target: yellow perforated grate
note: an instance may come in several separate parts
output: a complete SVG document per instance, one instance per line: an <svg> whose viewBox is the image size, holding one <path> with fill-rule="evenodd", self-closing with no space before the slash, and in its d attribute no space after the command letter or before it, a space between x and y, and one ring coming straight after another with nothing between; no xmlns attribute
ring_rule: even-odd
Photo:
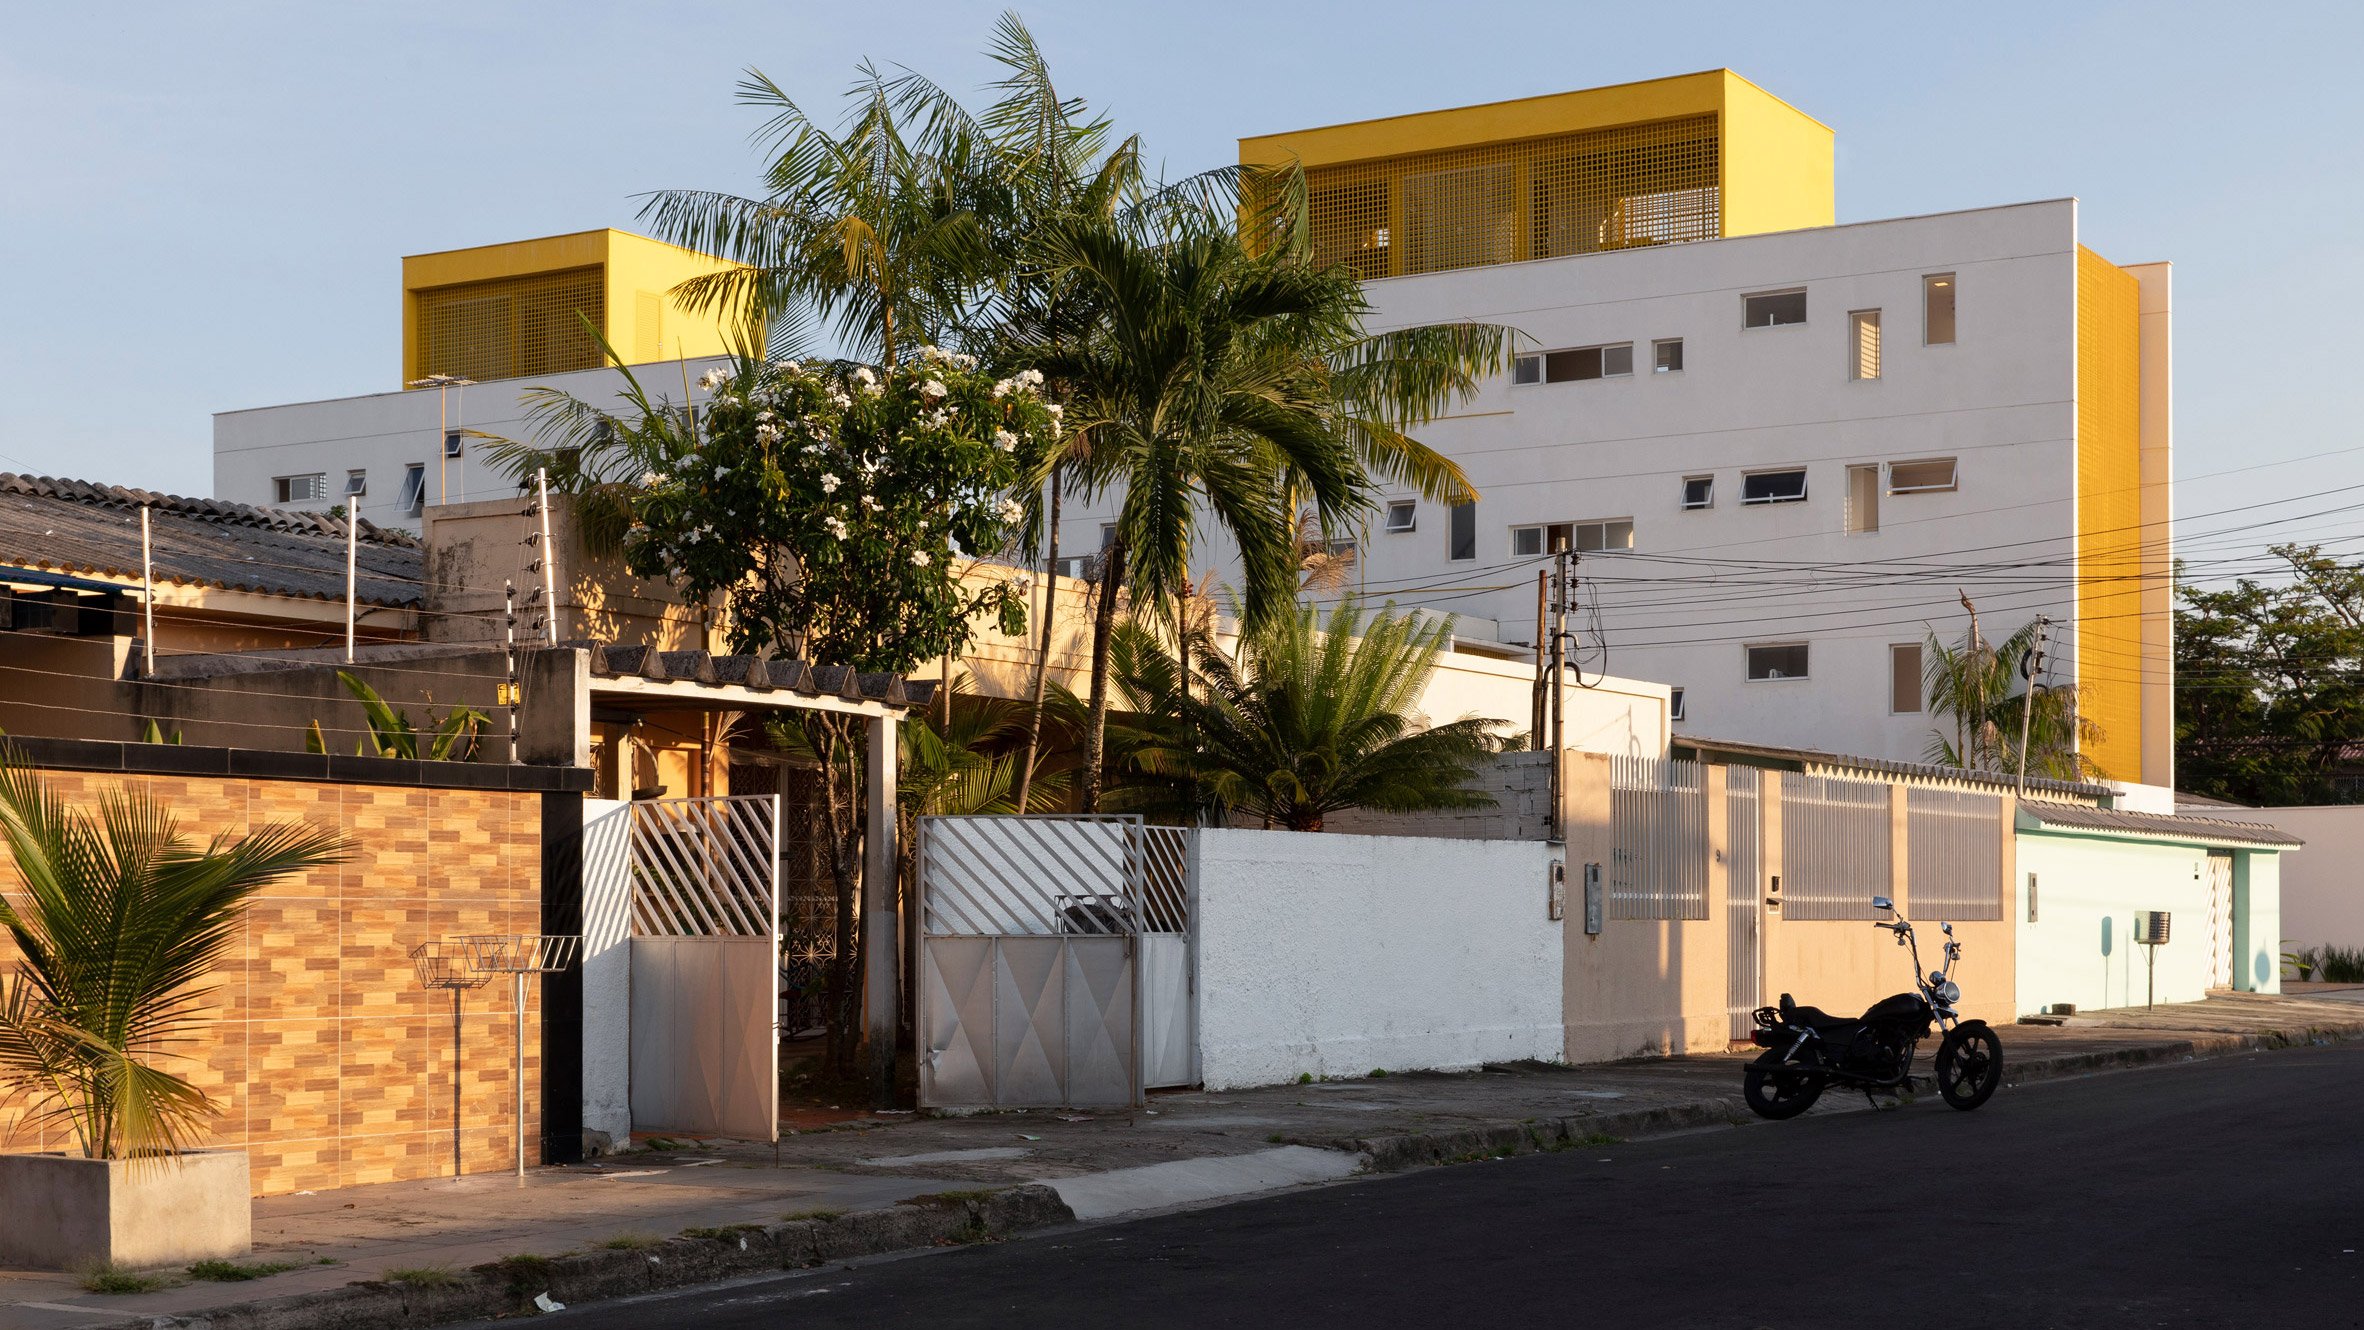
<svg viewBox="0 0 2364 1330"><path fill-rule="evenodd" d="M604 277L601 268L582 268L417 291L418 359L412 377L448 374L480 381L598 368L604 359L591 329L605 330Z"/></svg>
<svg viewBox="0 0 2364 1330"><path fill-rule="evenodd" d="M1319 261L1348 264L1364 279L1718 237L1721 231L1718 136L1714 116L1695 117L1309 169L1309 231Z"/></svg>

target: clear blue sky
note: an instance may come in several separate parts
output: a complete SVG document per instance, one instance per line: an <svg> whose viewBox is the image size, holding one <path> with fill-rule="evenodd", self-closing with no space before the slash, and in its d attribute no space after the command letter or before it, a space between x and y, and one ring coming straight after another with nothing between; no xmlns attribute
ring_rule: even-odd
<svg viewBox="0 0 2364 1330"><path fill-rule="evenodd" d="M829 109L864 56L969 89L991 75L980 54L996 5L735 3L73 5L0 0L0 392L0 467L206 494L212 411L391 389L399 375L399 255L611 225L632 228L638 193L669 186L752 188L751 116L731 100L738 71L754 64L815 107ZM2087 241L2117 262L2176 261L2177 470L2185 477L2363 444L2347 401L2364 365L2358 306L2364 86L2354 67L2364 10L2345 4L1910 5L1494 3L1052 2L1021 6L1065 88L1106 108L1176 174L1231 160L1241 135L1730 66L1836 128L1841 221L2079 195ZM2186 488L2185 513L2364 482L2364 450L2315 463L2251 471Z"/></svg>

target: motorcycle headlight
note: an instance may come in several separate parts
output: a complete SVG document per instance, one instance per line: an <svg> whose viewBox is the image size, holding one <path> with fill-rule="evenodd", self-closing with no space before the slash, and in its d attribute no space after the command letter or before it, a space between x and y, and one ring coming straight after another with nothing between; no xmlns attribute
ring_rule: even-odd
<svg viewBox="0 0 2364 1330"><path fill-rule="evenodd" d="M1950 1007L1959 1001L1961 991L1958 984L1949 979L1939 984L1934 991L1937 1001Z"/></svg>

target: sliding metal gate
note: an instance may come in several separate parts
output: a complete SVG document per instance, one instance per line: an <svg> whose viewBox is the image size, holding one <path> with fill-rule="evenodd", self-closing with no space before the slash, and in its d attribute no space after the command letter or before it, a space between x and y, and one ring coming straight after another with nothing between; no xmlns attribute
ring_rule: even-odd
<svg viewBox="0 0 2364 1330"><path fill-rule="evenodd" d="M1147 1086L1195 1081L1196 1050L1187 831L1145 826L1137 816L923 817L917 852L922 941L919 989L920 1103L928 1107L1117 1107L1140 1104Z"/></svg>
<svg viewBox="0 0 2364 1330"><path fill-rule="evenodd" d="M640 802L631 803L630 858L632 879L630 1005L631 1110L635 1131L777 1140L779 971L778 860L780 809L776 794Z"/></svg>

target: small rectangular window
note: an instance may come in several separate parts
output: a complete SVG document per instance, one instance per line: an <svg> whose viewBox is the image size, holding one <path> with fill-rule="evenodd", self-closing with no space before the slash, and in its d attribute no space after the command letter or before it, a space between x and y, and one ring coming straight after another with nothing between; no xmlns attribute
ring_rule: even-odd
<svg viewBox="0 0 2364 1330"><path fill-rule="evenodd" d="M1099 537L1099 550L1104 552L1111 548L1115 541L1117 528L1114 522L1104 522L1100 524Z"/></svg>
<svg viewBox="0 0 2364 1330"><path fill-rule="evenodd" d="M1791 680L1808 678L1808 645L1803 643L1752 645L1746 648L1748 679L1753 681Z"/></svg>
<svg viewBox="0 0 2364 1330"><path fill-rule="evenodd" d="M1891 645L1890 653L1891 714L1917 714L1923 710L1922 691L1922 645L1917 643Z"/></svg>
<svg viewBox="0 0 2364 1330"><path fill-rule="evenodd" d="M1538 354L1519 355L1514 359L1512 380L1514 384L1524 385L1542 382L1543 372L1543 357Z"/></svg>
<svg viewBox="0 0 2364 1330"><path fill-rule="evenodd" d="M1929 274L1924 279L1925 313L1925 345L1950 345L1956 341L1956 278L1954 273Z"/></svg>
<svg viewBox="0 0 2364 1330"><path fill-rule="evenodd" d="M1653 343L1654 353L1654 373L1680 372L1683 368L1683 342L1681 338L1659 340Z"/></svg>
<svg viewBox="0 0 2364 1330"><path fill-rule="evenodd" d="M1743 488L1741 500L1744 505L1767 504L1805 501L1807 494L1807 472L1802 468L1747 474L1743 476Z"/></svg>
<svg viewBox="0 0 2364 1330"><path fill-rule="evenodd" d="M1806 323L1807 307L1806 291L1802 289L1748 295L1744 297L1744 328L1758 328L1795 325Z"/></svg>
<svg viewBox="0 0 2364 1330"><path fill-rule="evenodd" d="M1563 523L1512 528L1512 554L1526 558L1567 548L1580 553L1624 552L1634 548L1632 519L1611 519L1580 523Z"/></svg>
<svg viewBox="0 0 2364 1330"><path fill-rule="evenodd" d="M1941 458L1892 463L1889 470L1889 493L1896 495L1953 491L1957 489L1956 458Z"/></svg>
<svg viewBox="0 0 2364 1330"><path fill-rule="evenodd" d="M1713 476L1686 477L1682 483L1682 507L1686 512L1712 508L1714 483Z"/></svg>
<svg viewBox="0 0 2364 1330"><path fill-rule="evenodd" d="M1543 357L1543 380L1549 383L1596 380L1601 378L1630 376L1633 371L1632 343L1571 349L1551 352Z"/></svg>
<svg viewBox="0 0 2364 1330"><path fill-rule="evenodd" d="M1877 464L1848 466L1844 529L1849 534L1870 534L1879 531L1879 481L1880 469Z"/></svg>
<svg viewBox="0 0 2364 1330"><path fill-rule="evenodd" d="M445 434L443 442L443 456L447 459L460 459L463 455L463 434L459 431L450 431Z"/></svg>
<svg viewBox="0 0 2364 1330"><path fill-rule="evenodd" d="M1416 501L1393 501L1387 507L1384 528L1387 533L1406 533L1416 530Z"/></svg>
<svg viewBox="0 0 2364 1330"><path fill-rule="evenodd" d="M1670 720L1680 722L1687 720L1686 707L1686 691L1684 687L1676 686L1670 689Z"/></svg>
<svg viewBox="0 0 2364 1330"><path fill-rule="evenodd" d="M1850 378L1859 381L1878 380L1881 376L1881 314L1879 310L1863 310L1850 313Z"/></svg>
<svg viewBox="0 0 2364 1330"><path fill-rule="evenodd" d="M349 497L361 497L367 495L366 469L353 469L348 471L343 494Z"/></svg>
<svg viewBox="0 0 2364 1330"><path fill-rule="evenodd" d="M281 504L319 502L327 498L327 478L325 472L274 478L274 501Z"/></svg>
<svg viewBox="0 0 2364 1330"><path fill-rule="evenodd" d="M400 503L401 510L408 515L416 516L422 514L425 504L425 467L423 463L406 464Z"/></svg>
<svg viewBox="0 0 2364 1330"><path fill-rule="evenodd" d="M1449 514L1449 559L1455 561L1474 560L1477 556L1476 517L1476 503L1452 504Z"/></svg>
<svg viewBox="0 0 2364 1330"><path fill-rule="evenodd" d="M1512 553L1514 557L1534 557L1544 553L1544 528L1537 526L1518 527L1512 530Z"/></svg>

